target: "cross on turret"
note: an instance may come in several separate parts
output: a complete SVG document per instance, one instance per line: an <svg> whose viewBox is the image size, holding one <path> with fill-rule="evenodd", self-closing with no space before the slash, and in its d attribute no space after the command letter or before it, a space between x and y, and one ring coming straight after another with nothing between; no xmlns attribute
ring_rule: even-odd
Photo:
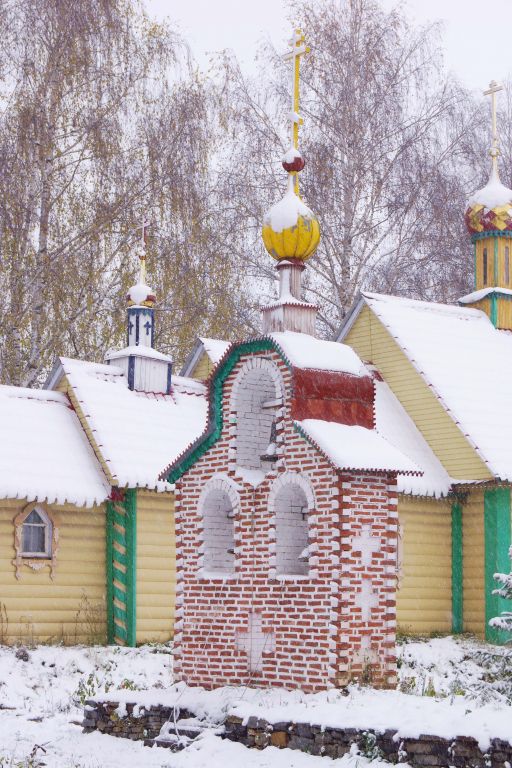
<svg viewBox="0 0 512 768"><path fill-rule="evenodd" d="M310 49L305 43L305 38L303 32L297 28L289 42L291 49L288 53L283 56L284 60L293 62L292 67L292 107L290 115L291 123L291 145L290 149L298 150L299 126L303 124L303 120L299 113L300 66L300 60L303 55L309 53ZM298 193L298 173L294 172L295 179L294 180L295 192Z"/></svg>
<svg viewBox="0 0 512 768"><path fill-rule="evenodd" d="M497 171L497 159L500 153L498 145L497 124L496 94L502 90L503 90L503 86L492 80L489 85L489 88L482 93L485 95L491 95L491 107L492 129L492 145L489 153L492 159L493 170Z"/></svg>

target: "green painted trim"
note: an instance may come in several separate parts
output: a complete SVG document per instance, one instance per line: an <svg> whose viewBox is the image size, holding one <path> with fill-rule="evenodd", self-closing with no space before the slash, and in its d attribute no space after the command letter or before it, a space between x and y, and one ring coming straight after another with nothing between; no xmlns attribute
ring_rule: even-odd
<svg viewBox="0 0 512 768"><path fill-rule="evenodd" d="M223 424L222 395L224 382L242 356L246 354L270 351L277 351L287 366L291 369L291 364L282 350L272 339L268 337L245 342L232 347L225 359L221 361L210 380L209 403L209 414L208 425L203 435L191 445L169 470L166 478L169 483L174 483L219 439L222 432Z"/></svg>
<svg viewBox="0 0 512 768"><path fill-rule="evenodd" d="M477 245L476 240L473 240L474 250L474 285L475 291L477 288Z"/></svg>
<svg viewBox="0 0 512 768"><path fill-rule="evenodd" d="M498 320L498 305L496 293L493 293L489 295L490 301L490 318L491 322L496 329Z"/></svg>
<svg viewBox="0 0 512 768"><path fill-rule="evenodd" d="M502 630L489 626L490 619L498 616L503 610L512 610L512 601L507 601L497 595L493 594L496 584L493 577L496 572L508 573L510 569L509 551L511 536L511 504L510 495L511 491L509 487L499 487L485 490L484 495L485 570L485 636L487 641L503 645L510 638L510 634Z"/></svg>
<svg viewBox="0 0 512 768"><path fill-rule="evenodd" d="M498 239L495 235L494 239L493 260L493 278L494 278L493 282L495 286L499 284L498 275Z"/></svg>
<svg viewBox="0 0 512 768"><path fill-rule="evenodd" d="M452 562L451 575L452 597L452 634L463 633L463 563L462 506L459 502L452 503L451 514L451 552Z"/></svg>
<svg viewBox="0 0 512 768"><path fill-rule="evenodd" d="M114 644L114 634L113 575L113 504L108 500L106 508L106 605L107 627L107 644Z"/></svg>
<svg viewBox="0 0 512 768"><path fill-rule="evenodd" d="M136 588L137 584L136 573L137 526L137 493L136 489L127 489L124 504L126 512L126 552L127 556L126 585L126 614L127 636L127 645L134 648L136 644Z"/></svg>
<svg viewBox="0 0 512 768"><path fill-rule="evenodd" d="M478 240L493 237L512 238L512 231L491 230L478 233L473 233L471 237L471 241L474 242Z"/></svg>

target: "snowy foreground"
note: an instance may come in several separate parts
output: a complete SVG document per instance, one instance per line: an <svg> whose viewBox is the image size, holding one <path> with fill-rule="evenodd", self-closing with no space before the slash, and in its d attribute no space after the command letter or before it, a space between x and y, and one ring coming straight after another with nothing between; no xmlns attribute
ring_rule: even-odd
<svg viewBox="0 0 512 768"><path fill-rule="evenodd" d="M378 729L395 726L406 737L432 732L442 736L472 735L485 750L491 737L509 738L512 715L512 665L500 649L479 645L470 639L443 638L400 645L400 686L398 691L382 692L352 686L347 696L336 690L310 696L297 692L226 688L211 693L172 684L172 657L168 647L144 647L139 649L38 647L28 651L28 660L16 657L16 649L0 648L0 768L23 768L134 768L138 766L180 768L322 768L340 768L389 765L357 754L334 760L270 747L261 752L225 741L207 732L181 753L173 754L164 749L148 748L136 743L95 733L81 734L82 705L86 698L101 695L128 701L178 703L211 720L221 720L228 710L242 716L256 715L272 721L295 720L319 724Z"/></svg>

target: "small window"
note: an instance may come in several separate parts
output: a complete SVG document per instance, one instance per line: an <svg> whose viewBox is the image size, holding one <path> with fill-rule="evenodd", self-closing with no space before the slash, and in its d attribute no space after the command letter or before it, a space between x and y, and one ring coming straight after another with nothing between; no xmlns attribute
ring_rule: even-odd
<svg viewBox="0 0 512 768"><path fill-rule="evenodd" d="M487 286L488 274L487 252L487 248L483 248L483 287Z"/></svg>
<svg viewBox="0 0 512 768"><path fill-rule="evenodd" d="M34 508L25 519L22 526L22 534L21 555L24 557L34 557L51 558L52 526L51 522L42 509Z"/></svg>
<svg viewBox="0 0 512 768"><path fill-rule="evenodd" d="M507 287L509 286L510 278L510 265L509 250L509 246L505 246L504 253L504 281Z"/></svg>

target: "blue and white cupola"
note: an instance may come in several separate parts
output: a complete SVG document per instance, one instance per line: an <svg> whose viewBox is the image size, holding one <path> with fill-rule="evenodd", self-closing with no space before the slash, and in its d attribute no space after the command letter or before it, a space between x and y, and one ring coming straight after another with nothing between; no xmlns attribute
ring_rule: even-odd
<svg viewBox="0 0 512 768"><path fill-rule="evenodd" d="M146 250L143 227L143 235L138 246L138 256L140 263L139 281L129 289L126 297L128 305L127 312L127 347L118 351L110 351L106 354L105 361L123 369L128 381L128 385L131 390L161 394L169 394L171 390L172 358L154 349L154 305L157 297L146 283Z"/></svg>

